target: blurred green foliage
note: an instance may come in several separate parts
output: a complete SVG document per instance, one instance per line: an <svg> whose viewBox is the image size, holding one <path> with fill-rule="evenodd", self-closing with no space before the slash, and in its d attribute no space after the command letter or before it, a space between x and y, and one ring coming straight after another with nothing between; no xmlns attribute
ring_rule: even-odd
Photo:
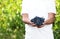
<svg viewBox="0 0 60 39"><path fill-rule="evenodd" d="M22 17L20 11L21 13L21 4L22 0L0 0L0 39L24 39L24 25L22 20L21 19Z"/></svg>
<svg viewBox="0 0 60 39"><path fill-rule="evenodd" d="M56 11L57 11L56 15L56 19L54 24L54 28L53 26L54 30L54 35L55 39L60 39L60 0L56 0Z"/></svg>

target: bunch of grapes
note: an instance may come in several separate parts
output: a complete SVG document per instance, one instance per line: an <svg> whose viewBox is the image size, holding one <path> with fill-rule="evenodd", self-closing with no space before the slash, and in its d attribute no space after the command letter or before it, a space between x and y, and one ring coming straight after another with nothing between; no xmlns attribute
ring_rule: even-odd
<svg viewBox="0 0 60 39"><path fill-rule="evenodd" d="M31 23L32 22L38 26L39 26L43 25L44 19L45 18L40 17L36 17L38 16L34 17L35 18L31 19Z"/></svg>

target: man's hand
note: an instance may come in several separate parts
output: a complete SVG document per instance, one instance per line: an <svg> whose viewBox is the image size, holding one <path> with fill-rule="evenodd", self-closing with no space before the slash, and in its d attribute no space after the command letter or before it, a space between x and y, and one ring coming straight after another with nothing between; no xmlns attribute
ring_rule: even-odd
<svg viewBox="0 0 60 39"><path fill-rule="evenodd" d="M53 13L49 13L48 15L48 19L45 21L44 21L43 25L37 27L40 28L41 28L45 26L46 25L52 24L54 22L55 18L55 14Z"/></svg>
<svg viewBox="0 0 60 39"><path fill-rule="evenodd" d="M46 25L40 25L42 26L37 26L37 28L41 28L45 26Z"/></svg>
<svg viewBox="0 0 60 39"><path fill-rule="evenodd" d="M29 20L25 19L27 20L23 20L24 23L30 25L34 27L36 26L34 23Z"/></svg>
<svg viewBox="0 0 60 39"><path fill-rule="evenodd" d="M29 20L29 17L27 13L25 13L22 15L22 19L25 24L32 25L34 28L35 26L35 24Z"/></svg>

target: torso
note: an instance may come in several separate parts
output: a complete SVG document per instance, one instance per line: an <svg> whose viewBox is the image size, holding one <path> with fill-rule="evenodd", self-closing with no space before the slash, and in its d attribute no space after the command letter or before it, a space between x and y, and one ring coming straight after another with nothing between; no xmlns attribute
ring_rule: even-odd
<svg viewBox="0 0 60 39"><path fill-rule="evenodd" d="M35 17L36 16L47 18L48 14L48 0L43 1L45 0L25 0L26 5L25 5L28 11L29 17L31 19Z"/></svg>

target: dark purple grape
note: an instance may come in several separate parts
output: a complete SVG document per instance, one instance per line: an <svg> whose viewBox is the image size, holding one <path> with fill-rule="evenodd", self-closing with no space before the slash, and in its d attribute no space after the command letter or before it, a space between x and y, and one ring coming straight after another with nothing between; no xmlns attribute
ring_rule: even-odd
<svg viewBox="0 0 60 39"><path fill-rule="evenodd" d="M38 17L36 16L35 18L31 19L31 22L34 22L37 26L41 26L44 21L44 18Z"/></svg>

